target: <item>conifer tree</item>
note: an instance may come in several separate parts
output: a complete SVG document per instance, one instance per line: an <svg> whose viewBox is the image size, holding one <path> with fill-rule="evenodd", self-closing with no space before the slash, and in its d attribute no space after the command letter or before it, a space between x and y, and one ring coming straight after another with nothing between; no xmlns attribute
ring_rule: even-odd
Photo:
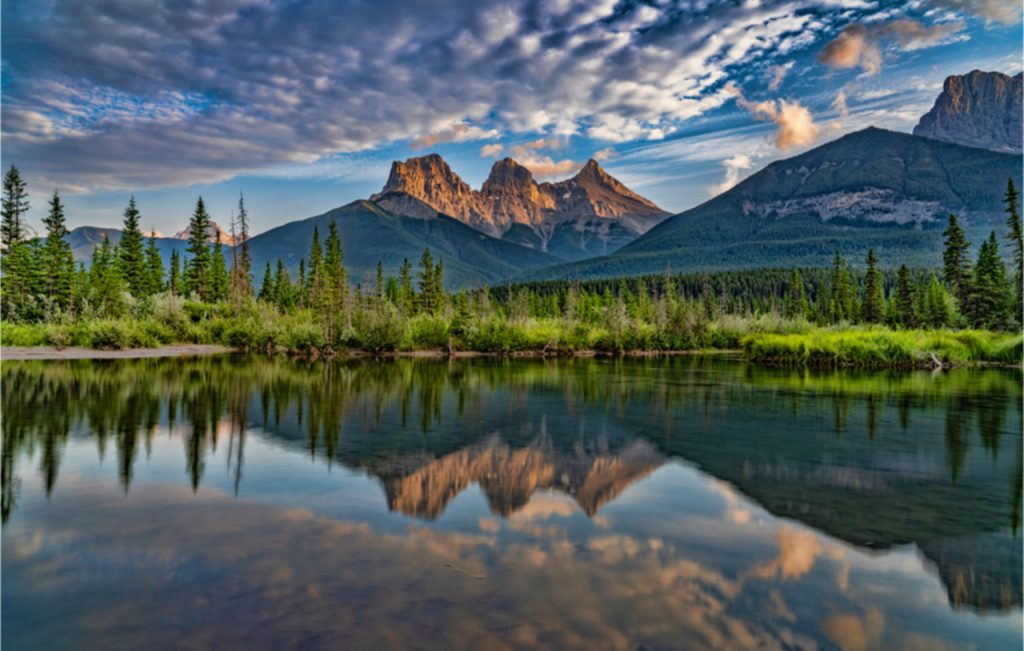
<svg viewBox="0 0 1024 651"><path fill-rule="evenodd" d="M314 227L306 271L306 292L309 305L319 314L323 307L325 284L326 280L323 259L323 253L320 241L318 227Z"/></svg>
<svg viewBox="0 0 1024 651"><path fill-rule="evenodd" d="M1008 181L1004 202L1006 206L1008 230L1008 238L1013 256L1014 272L1012 276L1014 284L1014 301L1013 308L1015 319L1019 322L1024 315L1024 235L1019 208L1019 194L1011 177Z"/></svg>
<svg viewBox="0 0 1024 651"><path fill-rule="evenodd" d="M294 305L294 293L291 276L285 268L282 260L278 257L274 282L275 303L278 309L282 312L288 312Z"/></svg>
<svg viewBox="0 0 1024 651"><path fill-rule="evenodd" d="M23 219L30 206L28 199L27 187L17 168L12 164L4 178L2 203L0 203L0 242L5 250L9 250L15 244L23 242L26 235L24 229Z"/></svg>
<svg viewBox="0 0 1024 651"><path fill-rule="evenodd" d="M411 265L408 259L404 258L399 274L399 292L398 305L403 314L408 315L412 311L415 294L413 283Z"/></svg>
<svg viewBox="0 0 1024 651"><path fill-rule="evenodd" d="M211 293L210 275L211 259L211 251L207 240L210 226L210 218L206 210L201 195L197 200L196 206L189 225L189 235L187 251L190 257L185 263L184 282L185 294L196 294L200 300L209 300Z"/></svg>
<svg viewBox="0 0 1024 651"><path fill-rule="evenodd" d="M925 291L924 307L921 313L921 319L926 326L933 328L943 328L951 323L951 311L946 291L936 277L932 273Z"/></svg>
<svg viewBox="0 0 1024 651"><path fill-rule="evenodd" d="M244 201L244 197L240 191L238 207L238 213L235 223L237 223L233 252L235 257L231 272L232 276L232 286L237 299L252 297L252 264L249 240L249 223L247 210Z"/></svg>
<svg viewBox="0 0 1024 651"><path fill-rule="evenodd" d="M322 303L322 317L324 321L328 340L333 342L337 333L337 316L342 310L345 303L347 290L347 275L343 263L343 254L340 237L338 231L336 221L332 220L329 225L328 234L325 244L324 258L325 284L324 291L325 297Z"/></svg>
<svg viewBox="0 0 1024 651"><path fill-rule="evenodd" d="M225 300L228 294L229 282L227 267L224 255L220 232L218 231L216 237L211 259L210 276L210 295L208 300L215 302Z"/></svg>
<svg viewBox="0 0 1024 651"><path fill-rule="evenodd" d="M133 195L123 213L123 226L121 238L117 248L117 255L121 275L133 297L140 298L149 294L150 284L146 271L145 256L143 237L139 224L140 215Z"/></svg>
<svg viewBox="0 0 1024 651"><path fill-rule="evenodd" d="M965 312L967 317L974 327L993 329L1006 328L1011 320L1010 315L1010 295L1004 266L999 252L997 239L994 230L990 236L981 246L973 275L972 289Z"/></svg>
<svg viewBox="0 0 1024 651"><path fill-rule="evenodd" d="M898 272L895 296L895 308L899 325L908 328L915 327L918 323L915 294L913 284L909 270L905 264L900 267Z"/></svg>
<svg viewBox="0 0 1024 651"><path fill-rule="evenodd" d="M883 280L882 274L877 267L878 261L872 249L869 249L867 257L867 270L865 280L865 298L862 307L862 319L868 323L880 323L884 319L885 303Z"/></svg>
<svg viewBox="0 0 1024 651"><path fill-rule="evenodd" d="M419 291L420 307L424 312L433 312L437 307L437 300L434 294L434 289L436 285L435 276L435 270L432 256L431 256L429 248L425 249L421 257L419 279Z"/></svg>
<svg viewBox="0 0 1024 651"><path fill-rule="evenodd" d="M147 293L150 295L156 294L164 290L164 272L162 259L155 241L156 237L156 233L152 231L148 240L145 253L146 263L145 263L147 279Z"/></svg>
<svg viewBox="0 0 1024 651"><path fill-rule="evenodd" d="M382 301L384 297L384 277L382 264L381 260L378 259L376 267L375 280L375 295L378 302Z"/></svg>
<svg viewBox="0 0 1024 651"><path fill-rule="evenodd" d="M804 285L798 270L794 269L792 277L786 293L783 308L784 316L791 319L802 318L806 316L808 309L808 305Z"/></svg>
<svg viewBox="0 0 1024 651"><path fill-rule="evenodd" d="M181 293L182 277L180 263L180 256L177 250L172 250L170 258L170 267L168 279L168 291L173 295L177 295Z"/></svg>
<svg viewBox="0 0 1024 651"><path fill-rule="evenodd" d="M274 302L276 295L276 290L273 279L271 267L269 260L266 263L265 271L258 295L258 300L264 302Z"/></svg>
<svg viewBox="0 0 1024 651"><path fill-rule="evenodd" d="M828 310L829 320L833 323L853 318L853 305L852 296L853 292L851 286L848 266L837 251L834 256L830 299Z"/></svg>
<svg viewBox="0 0 1024 651"><path fill-rule="evenodd" d="M963 230L960 226L955 215L950 213L947 227L943 233L945 245L943 256L943 271L946 283L958 301L963 302L968 296L970 289L970 278L971 270L968 252L970 245Z"/></svg>
<svg viewBox="0 0 1024 651"><path fill-rule="evenodd" d="M92 304L98 315L105 317L119 316L124 308L123 295L126 290L117 254L109 239L105 238L101 246L94 250L92 261L89 272L90 276L89 280L91 291Z"/></svg>
<svg viewBox="0 0 1024 651"><path fill-rule="evenodd" d="M65 311L71 309L75 266L72 249L65 237L68 233L63 206L59 194L55 191L49 203L49 213L43 220L47 230L43 270L45 277L46 295L52 307Z"/></svg>

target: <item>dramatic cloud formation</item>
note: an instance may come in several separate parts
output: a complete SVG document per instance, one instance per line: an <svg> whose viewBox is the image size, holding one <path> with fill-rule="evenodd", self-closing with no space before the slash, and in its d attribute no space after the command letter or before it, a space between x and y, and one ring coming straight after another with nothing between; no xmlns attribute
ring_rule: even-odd
<svg viewBox="0 0 1024 651"><path fill-rule="evenodd" d="M772 121L779 127L772 142L781 149L806 146L814 142L820 133L820 128L814 121L811 112L798 102L784 99L755 102L748 100L737 90L733 89L737 96L737 103L758 119Z"/></svg>
<svg viewBox="0 0 1024 651"><path fill-rule="evenodd" d="M844 69L860 67L866 76L876 75L881 69L883 57L879 42L888 39L895 41L902 51L912 51L949 42L964 30L965 24L961 21L956 21L927 26L910 19L897 19L869 26L856 23L849 25L833 40L826 44L818 56L819 61L833 68Z"/></svg>
<svg viewBox="0 0 1024 651"><path fill-rule="evenodd" d="M58 1L30 10L4 4L4 160L17 161L34 180L70 189L133 188L212 182L281 164L309 164L333 153L362 151L405 139L417 148L516 133L587 137L604 142L663 139L685 122L723 105L729 97L722 87L732 74L755 61L810 45L829 26L814 13L834 11L826 1L816 10L796 14L794 3L781 0L739 4L716 0L696 11L684 6L650 6L583 0L443 3L414 10L396 0L342 6L323 0L284 5L254 0L225 0L191 5L187 11L166 0L126 5L118 0ZM382 16L397 17L382 32ZM568 169L567 161L551 161L557 168Z"/></svg>

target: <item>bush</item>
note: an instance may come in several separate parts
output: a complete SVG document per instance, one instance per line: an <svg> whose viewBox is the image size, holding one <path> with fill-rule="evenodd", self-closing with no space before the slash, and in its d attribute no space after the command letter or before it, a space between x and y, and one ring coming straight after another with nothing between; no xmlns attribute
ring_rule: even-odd
<svg viewBox="0 0 1024 651"><path fill-rule="evenodd" d="M352 344L356 347L372 352L392 351L398 349L404 339L404 327L400 316L396 308L390 302L378 307L361 311L355 315L354 331Z"/></svg>
<svg viewBox="0 0 1024 651"><path fill-rule="evenodd" d="M410 319L408 329L412 348L416 350L423 350L443 348L447 348L449 341L449 328L447 320L438 316L423 314Z"/></svg>
<svg viewBox="0 0 1024 651"><path fill-rule="evenodd" d="M114 321L97 321L90 324L88 329L90 337L90 346L97 349L104 350L117 350L127 348L129 341L129 336L127 331L120 322Z"/></svg>

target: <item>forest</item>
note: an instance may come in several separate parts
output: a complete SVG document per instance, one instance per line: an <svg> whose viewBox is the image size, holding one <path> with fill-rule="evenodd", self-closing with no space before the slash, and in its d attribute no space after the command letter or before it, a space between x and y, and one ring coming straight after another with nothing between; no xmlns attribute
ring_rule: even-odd
<svg viewBox="0 0 1024 651"><path fill-rule="evenodd" d="M993 231L972 256L971 245L955 215L947 217L942 269L912 269L869 253L864 261L847 261L837 252L828 269L782 269L627 277L613 280L555 281L509 285L450 293L444 289L444 266L426 249L417 263L405 260L397 277L384 274L380 264L375 278L353 284L345 268L343 243L333 222L323 234L316 230L294 277L282 261L252 270L247 207L241 194L229 228L236 246L207 241L210 217L200 196L190 219L187 253L165 265L154 242L140 230L140 211L133 196L123 212L123 237L115 247L106 239L93 253L90 265L76 264L68 242L64 203L57 191L49 198L44 237L31 237L24 221L30 203L26 185L13 165L4 176L2 207L2 271L0 340L4 346L154 347L174 343L216 343L242 350L291 352L320 357L360 350L376 354L406 351L557 354L744 349L750 357L762 361L865 365L921 365L978 361L1021 362L1022 239L1019 194L1011 179L1004 193L1008 227L1002 237ZM1000 249L1008 246L1009 269Z"/></svg>

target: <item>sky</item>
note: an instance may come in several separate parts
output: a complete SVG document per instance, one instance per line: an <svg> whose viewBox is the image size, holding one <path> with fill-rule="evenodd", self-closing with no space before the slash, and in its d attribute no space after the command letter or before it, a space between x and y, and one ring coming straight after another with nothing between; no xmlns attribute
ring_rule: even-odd
<svg viewBox="0 0 1024 651"><path fill-rule="evenodd" d="M255 232L324 212L380 190L392 161L437 152L471 185L479 188L494 161L508 155L531 169L539 180L565 179L592 157L627 185L673 213L699 204L767 165L869 125L909 132L934 101L946 76L978 69L1016 74L1023 67L1020 0L915 0L889 3L871 0L656 0L361 1L289 0L3 0L0 159L5 170L13 163L27 180L32 204L28 223L38 229L54 189L64 198L69 225L118 226L128 197L135 194L145 228L168 234L183 229L200 194L215 220L226 225L243 192Z"/></svg>

